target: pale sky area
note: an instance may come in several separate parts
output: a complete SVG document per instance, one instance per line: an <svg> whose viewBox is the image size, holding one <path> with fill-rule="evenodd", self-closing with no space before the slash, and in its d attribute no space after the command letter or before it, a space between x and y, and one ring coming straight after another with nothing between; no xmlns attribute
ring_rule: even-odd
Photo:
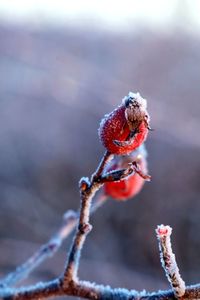
<svg viewBox="0 0 200 300"><path fill-rule="evenodd" d="M199 30L200 26L200 0L194 0L125 0L121 1L105 0L73 0L75 1L63 0L54 1L48 0L0 0L0 22L19 23L27 23L31 26L42 26L55 25L60 26L64 25L83 26L84 24L88 25L92 22L97 26L107 28L113 30L127 30L132 29L134 24L157 26L161 26L170 28L170 25L175 23L191 30Z"/></svg>

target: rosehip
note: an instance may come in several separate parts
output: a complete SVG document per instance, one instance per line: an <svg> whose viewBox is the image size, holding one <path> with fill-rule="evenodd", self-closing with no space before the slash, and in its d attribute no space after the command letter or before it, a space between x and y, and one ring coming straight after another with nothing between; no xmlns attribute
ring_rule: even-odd
<svg viewBox="0 0 200 300"><path fill-rule="evenodd" d="M146 100L141 97L139 93L135 93L129 92L128 96L127 96L122 100L122 104L108 115L105 115L100 124L99 132L99 136L101 141L104 146L110 153L120 155L124 155L128 154L137 148L146 140L148 132L149 126L149 116L147 110L147 104Z"/></svg>
<svg viewBox="0 0 200 300"><path fill-rule="evenodd" d="M145 181L141 176L136 173L133 173L127 178L123 180L116 182L106 182L104 185L104 193L109 196L116 200L123 201L124 201L133 197L140 192L143 186ZM146 151L143 144L135 151L129 156L116 157L112 164L108 169L107 171L110 171L125 167L127 167L127 164L132 161L136 161L139 166L140 167L142 172L147 173L147 170Z"/></svg>

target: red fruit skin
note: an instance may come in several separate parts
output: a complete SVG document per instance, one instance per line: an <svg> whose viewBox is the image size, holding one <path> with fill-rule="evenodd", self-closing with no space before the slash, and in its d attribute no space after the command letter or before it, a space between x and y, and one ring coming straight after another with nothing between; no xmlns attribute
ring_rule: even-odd
<svg viewBox="0 0 200 300"><path fill-rule="evenodd" d="M108 115L106 115L100 124L99 132L99 136L101 141L104 146L110 153L118 155L125 155L130 153L137 148L146 140L148 132L147 126L146 126L145 122L141 122L138 128L139 132L135 136L133 142L129 145L123 146L119 146L114 144L114 140L122 141L126 141L130 133L130 130L127 121L125 117L125 106L121 105L116 109Z"/></svg>
<svg viewBox="0 0 200 300"><path fill-rule="evenodd" d="M135 173L136 174L130 175L127 179L116 182L108 182L104 184L104 193L108 196L112 197L115 200L121 201L125 201L131 198L132 198L140 192L145 182L145 180ZM143 157L139 163L141 169L145 174L147 171L147 166L146 159L144 158ZM114 169L117 167L115 166L110 169L110 171Z"/></svg>

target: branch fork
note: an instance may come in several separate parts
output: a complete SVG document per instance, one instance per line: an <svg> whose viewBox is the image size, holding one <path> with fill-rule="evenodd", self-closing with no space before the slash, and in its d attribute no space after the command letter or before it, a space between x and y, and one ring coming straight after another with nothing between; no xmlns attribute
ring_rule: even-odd
<svg viewBox="0 0 200 300"><path fill-rule="evenodd" d="M118 170L104 174L104 170L106 165L112 156L108 151L104 156L99 166L96 171L92 176L90 180L86 177L82 178L79 184L81 200L80 212L78 213L71 211L67 212L63 218L63 222L56 235L53 236L47 244L42 247L25 263L14 272L0 281L0 298L7 300L22 300L46 298L53 296L74 296L88 299L127 300L144 300L185 299L200 299L200 284L193 286L186 287L184 282L181 277L176 262L175 257L172 251L170 238L172 230L169 226L160 225L156 230L160 251L161 262L172 288L170 291L162 291L151 293L132 291L124 289L113 289L107 286L97 285L92 283L78 280L78 270L81 253L87 235L91 231L92 227L90 224L90 214L96 210L106 199L100 196L99 200L92 204L92 200L94 196L99 189L107 180L112 181L123 179L135 172L147 180L150 180L149 175L142 174L135 161L129 165L127 169ZM49 256L54 254L64 240L74 228L76 226L76 231L68 257L64 271L58 279L26 288L9 288L13 285L30 274L31 271Z"/></svg>

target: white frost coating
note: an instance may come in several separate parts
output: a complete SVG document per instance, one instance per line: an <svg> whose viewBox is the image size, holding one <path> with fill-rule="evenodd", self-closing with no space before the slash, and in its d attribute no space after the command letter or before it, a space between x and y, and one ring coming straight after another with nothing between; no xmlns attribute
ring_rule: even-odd
<svg viewBox="0 0 200 300"><path fill-rule="evenodd" d="M128 96L126 96L122 99L122 103L126 103L124 102L129 99L129 98L137 100L137 101L140 105L143 110L146 110L147 108L147 100L141 97L140 93L138 92L136 93L130 92L129 91Z"/></svg>
<svg viewBox="0 0 200 300"><path fill-rule="evenodd" d="M170 237L172 232L172 228L170 226L166 226L162 224L157 227L156 232L159 243L160 255L161 262L166 274L167 278L169 281L174 292L175 297L182 297L185 293L185 283L182 279L180 275L178 266L177 265L174 253L172 251L171 241Z"/></svg>

